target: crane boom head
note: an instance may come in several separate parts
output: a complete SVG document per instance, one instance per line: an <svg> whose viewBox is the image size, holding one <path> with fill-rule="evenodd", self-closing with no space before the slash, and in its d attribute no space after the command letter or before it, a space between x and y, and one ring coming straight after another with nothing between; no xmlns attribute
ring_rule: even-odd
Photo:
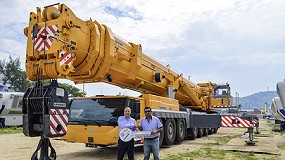
<svg viewBox="0 0 285 160"><path fill-rule="evenodd" d="M69 75L74 74L81 75L88 74L87 71L79 73L81 67L88 67L88 65L82 65L87 58L90 61L94 61L95 57L100 57L99 55L98 44L100 44L99 29L92 20L84 21L76 17L74 13L64 4L60 4L57 9L55 6L48 6L43 9L37 8L37 13L32 12L30 13L29 26L24 29L24 32L28 39L27 43L26 58L26 68L28 79L32 80L36 80L38 76L42 76L43 79L53 79L57 78L72 79ZM92 38L90 35L93 31L96 34L92 34ZM92 53L94 53L92 57L88 56ZM104 26L100 29L103 30Z"/></svg>

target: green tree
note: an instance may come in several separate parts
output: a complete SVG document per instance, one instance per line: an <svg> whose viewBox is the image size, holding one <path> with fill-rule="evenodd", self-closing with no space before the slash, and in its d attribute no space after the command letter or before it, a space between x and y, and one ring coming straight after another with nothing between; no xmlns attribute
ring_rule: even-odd
<svg viewBox="0 0 285 160"><path fill-rule="evenodd" d="M58 83L59 87L61 87L67 90L68 94L72 97L84 97L86 94L87 93L79 90L81 89L78 89L78 88L68 84L64 83ZM50 84L50 80L44 80L43 83L44 87L45 86Z"/></svg>
<svg viewBox="0 0 285 160"><path fill-rule="evenodd" d="M20 67L20 63L21 65L19 58L14 59L13 60L11 56L9 56L9 61L7 62L4 60L0 60L0 73L3 74L3 78L2 80L4 84L10 83L12 87L13 87L15 91L24 92L31 86L31 84L27 79L26 72L21 70Z"/></svg>
<svg viewBox="0 0 285 160"><path fill-rule="evenodd" d="M79 91L81 90L79 89L78 88L68 84L64 83L59 83L59 86L65 88L71 96L76 97L84 97L86 94L86 92Z"/></svg>
<svg viewBox="0 0 285 160"><path fill-rule="evenodd" d="M15 91L24 92L30 87L32 86L32 82L31 84L27 79L27 77L26 72L21 70L20 67L20 62L19 58L14 59L13 60L11 56L9 56L9 61L7 62L4 60L0 60L0 73L4 75L3 76L2 80L4 84L10 83L13 88L14 86L14 89ZM71 85L66 84L58 83L60 87L62 87L66 89L71 96L78 97L82 97L86 95L86 92L83 92L79 89ZM50 81L48 80L44 80L43 83L45 85L49 85L50 83Z"/></svg>

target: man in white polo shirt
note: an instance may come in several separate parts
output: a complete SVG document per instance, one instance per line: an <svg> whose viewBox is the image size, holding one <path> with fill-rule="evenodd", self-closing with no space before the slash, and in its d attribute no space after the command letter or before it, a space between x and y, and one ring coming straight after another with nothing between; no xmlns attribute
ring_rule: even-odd
<svg viewBox="0 0 285 160"><path fill-rule="evenodd" d="M120 116L118 119L119 134L121 130L125 128L129 128L132 131L136 131L136 129L138 126L136 123L135 119L134 119L130 117L131 111L132 110L128 107L127 106L124 110L124 116ZM128 153L128 159L130 160L134 160L134 141L133 137L130 141L126 142L122 141L119 137L118 144L118 160L123 160L125 152L127 151Z"/></svg>

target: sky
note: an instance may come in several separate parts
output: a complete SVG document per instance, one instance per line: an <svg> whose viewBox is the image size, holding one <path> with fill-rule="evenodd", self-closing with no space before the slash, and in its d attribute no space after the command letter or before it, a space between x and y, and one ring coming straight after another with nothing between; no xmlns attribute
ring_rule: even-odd
<svg viewBox="0 0 285 160"><path fill-rule="evenodd" d="M36 7L43 7L57 2L64 3L82 20L92 19L108 26L117 35L130 42L142 45L143 53L159 61L165 65L168 65L178 73L183 73L184 77L189 77L193 83L207 82L226 83L230 84L233 97L237 92L241 98L257 92L276 90L276 83L285 78L285 1L281 0L184 0L177 1L163 0L97 0L64 1L24 0L0 0L0 60L8 59L10 55L14 58L20 58L22 69L25 70L26 37L23 33L23 29L28 26L29 12L36 12ZM124 94L129 95L139 95L138 93L117 87L101 83L94 84L76 85L72 81L60 80L60 82L72 84L85 91L89 95L103 94L108 95Z"/></svg>

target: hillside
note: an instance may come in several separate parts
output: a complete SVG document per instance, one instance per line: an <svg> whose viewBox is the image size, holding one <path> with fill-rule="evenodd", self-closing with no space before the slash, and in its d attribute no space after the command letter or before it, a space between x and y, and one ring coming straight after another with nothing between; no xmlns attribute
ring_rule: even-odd
<svg viewBox="0 0 285 160"><path fill-rule="evenodd" d="M247 109L251 109L258 108L262 109L264 107L264 103L271 105L271 102L274 97L278 96L276 91L264 91L262 92L254 93L254 94L244 97L240 97L240 99L239 101L241 105L241 108L242 110ZM235 101L234 104L236 104Z"/></svg>

